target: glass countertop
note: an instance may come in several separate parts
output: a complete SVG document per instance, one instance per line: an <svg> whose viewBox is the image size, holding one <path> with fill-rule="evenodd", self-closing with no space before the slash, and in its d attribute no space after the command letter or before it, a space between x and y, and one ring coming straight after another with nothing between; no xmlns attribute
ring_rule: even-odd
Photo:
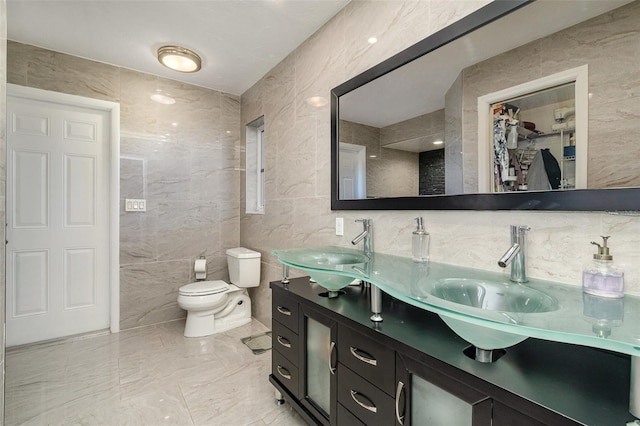
<svg viewBox="0 0 640 426"><path fill-rule="evenodd" d="M512 334L605 349L634 356L640 356L640 297L628 295L618 300L583 294L582 287L535 279L523 284L511 282L503 273L494 272L434 262L417 263L406 257L377 253L365 256L362 251L339 247L312 248L277 250L272 251L281 263L311 273L326 272L343 277L367 281L399 300L437 314L446 320L454 320Z"/></svg>

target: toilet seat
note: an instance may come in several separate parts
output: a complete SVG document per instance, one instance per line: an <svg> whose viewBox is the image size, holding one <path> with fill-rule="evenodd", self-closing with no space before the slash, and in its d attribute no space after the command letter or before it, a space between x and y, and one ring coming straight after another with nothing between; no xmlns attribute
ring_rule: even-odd
<svg viewBox="0 0 640 426"><path fill-rule="evenodd" d="M206 281L196 282L183 286L179 288L179 295L186 296L201 296L212 295L225 292L229 290L230 286L226 282L219 280L212 281Z"/></svg>

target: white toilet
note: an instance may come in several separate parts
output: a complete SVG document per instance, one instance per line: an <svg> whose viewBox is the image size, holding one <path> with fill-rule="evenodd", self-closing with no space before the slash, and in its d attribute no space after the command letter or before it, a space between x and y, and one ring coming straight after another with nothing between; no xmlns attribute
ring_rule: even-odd
<svg viewBox="0 0 640 426"><path fill-rule="evenodd" d="M179 306L188 312L184 334L185 337L200 337L222 332L249 323L251 319L251 302L246 288L259 286L260 280L260 253L246 248L233 248L226 251L228 267L231 285L221 280L211 281L200 281L180 287L177 301Z"/></svg>

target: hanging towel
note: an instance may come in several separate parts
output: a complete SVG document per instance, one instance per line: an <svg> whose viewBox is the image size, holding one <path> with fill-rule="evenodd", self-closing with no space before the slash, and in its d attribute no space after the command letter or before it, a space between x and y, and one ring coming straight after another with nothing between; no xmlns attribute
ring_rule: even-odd
<svg viewBox="0 0 640 426"><path fill-rule="evenodd" d="M528 190L550 190L551 186L546 172L543 158L542 154L540 150L538 150L535 155L529 168L528 173L526 177L527 185Z"/></svg>
<svg viewBox="0 0 640 426"><path fill-rule="evenodd" d="M541 152L544 164L544 167L546 172L552 189L557 189L560 187L561 177L561 172L560 167L558 162L555 158L551 153L549 149L542 149Z"/></svg>

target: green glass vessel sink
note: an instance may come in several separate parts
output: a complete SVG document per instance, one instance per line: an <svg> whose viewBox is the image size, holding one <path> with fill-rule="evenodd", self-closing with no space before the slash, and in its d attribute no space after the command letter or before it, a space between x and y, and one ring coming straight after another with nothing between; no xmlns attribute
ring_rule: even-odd
<svg viewBox="0 0 640 426"><path fill-rule="evenodd" d="M558 300L542 292L520 284L509 282L495 282L464 278L445 278L436 282L431 292L432 296L451 302L485 310L497 311L507 313L540 313L554 311L559 308Z"/></svg>
<svg viewBox="0 0 640 426"><path fill-rule="evenodd" d="M331 291L339 290L357 279L369 282L392 297L436 314L460 336L478 348L490 350L509 347L529 337L594 347L636 356L640 356L640 297L628 294L622 299L611 300L583 294L578 276L574 285L532 278L525 284L511 283L506 272L501 270L489 271L435 262L417 263L407 257L378 253L366 255L360 250L341 247L321 247L315 248L277 250L273 252L281 263L301 270L308 274L323 287ZM607 324L604 332L601 324Z"/></svg>
<svg viewBox="0 0 640 426"><path fill-rule="evenodd" d="M305 270L315 282L326 289L332 294L352 283L365 268L369 261L368 257L362 253L354 250L343 249L337 248L311 249L302 249L286 252L282 251L278 251L279 260L288 265L296 268ZM333 273L327 271L334 271L340 273Z"/></svg>
<svg viewBox="0 0 640 426"><path fill-rule="evenodd" d="M295 256L290 260L302 265L308 265L311 267L318 267L332 265L351 265L368 262L368 258L364 254L352 253L348 253L336 251L319 251L315 252L304 252Z"/></svg>

